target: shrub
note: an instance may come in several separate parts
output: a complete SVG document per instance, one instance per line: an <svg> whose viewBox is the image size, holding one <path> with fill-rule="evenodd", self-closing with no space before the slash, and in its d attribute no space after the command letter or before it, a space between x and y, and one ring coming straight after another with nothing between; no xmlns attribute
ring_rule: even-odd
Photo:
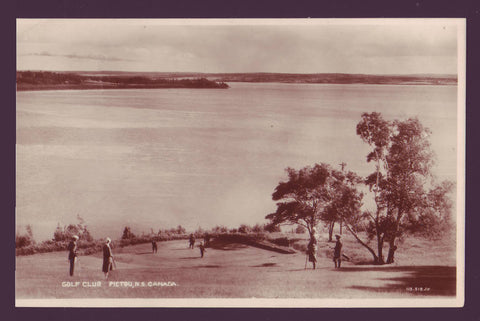
<svg viewBox="0 0 480 321"><path fill-rule="evenodd" d="M284 246L288 247L290 246L290 242L288 238L286 237L282 237L280 238L270 239L269 241L275 244L280 246Z"/></svg>
<svg viewBox="0 0 480 321"><path fill-rule="evenodd" d="M295 230L295 233L299 234L303 234L306 233L307 229L306 231L306 228L300 225L299 224Z"/></svg>
<svg viewBox="0 0 480 321"><path fill-rule="evenodd" d="M15 247L18 248L22 248L27 247L33 244L33 240L27 235L17 235L15 241Z"/></svg>
<svg viewBox="0 0 480 321"><path fill-rule="evenodd" d="M252 229L248 226L244 224L243 224L238 228L238 232L240 233L244 233L244 234L252 232Z"/></svg>
<svg viewBox="0 0 480 321"><path fill-rule="evenodd" d="M135 236L131 231L130 227L126 226L124 229L121 240L127 240L135 238Z"/></svg>

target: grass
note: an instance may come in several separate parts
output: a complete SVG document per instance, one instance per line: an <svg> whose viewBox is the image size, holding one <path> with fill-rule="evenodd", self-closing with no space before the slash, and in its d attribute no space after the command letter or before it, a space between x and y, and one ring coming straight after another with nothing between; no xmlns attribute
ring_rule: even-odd
<svg viewBox="0 0 480 321"><path fill-rule="evenodd" d="M158 242L158 254L151 253L151 244L143 244L115 249L116 267L107 281L103 278L101 253L80 257L75 276L68 276L67 252L56 252L16 257L16 299L47 298L249 298L372 298L386 297L401 298L428 296L455 296L455 246L447 240L434 242L420 239L406 240L399 248L395 264L383 266L364 265L370 254L349 237L344 236L344 251L352 258L352 262L344 262L341 270L334 270L331 258L333 244L320 239L318 255L318 269L305 268L305 253L284 254L236 243L214 248L208 248L204 258L200 258L199 248L189 249L186 240ZM111 286L108 282L131 282L132 286ZM65 287L63 282L80 282L77 287ZM171 282L169 286L162 286L161 282Z"/></svg>

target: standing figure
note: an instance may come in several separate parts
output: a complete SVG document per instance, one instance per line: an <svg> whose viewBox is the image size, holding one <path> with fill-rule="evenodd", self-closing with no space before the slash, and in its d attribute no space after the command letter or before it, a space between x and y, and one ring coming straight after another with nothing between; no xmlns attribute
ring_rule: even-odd
<svg viewBox="0 0 480 321"><path fill-rule="evenodd" d="M206 252L206 250L204 245L201 241L200 244L201 245L199 245L201 257L202 259L204 256L204 252Z"/></svg>
<svg viewBox="0 0 480 321"><path fill-rule="evenodd" d="M158 250L156 241L153 239L152 240L152 251L153 253L157 253Z"/></svg>
<svg viewBox="0 0 480 321"><path fill-rule="evenodd" d="M104 272L105 278L106 280L108 277L108 273L114 268L112 267L113 261L113 257L111 247L110 248L111 239L107 237L104 245L103 246L103 262L102 271Z"/></svg>
<svg viewBox="0 0 480 321"><path fill-rule="evenodd" d="M309 262L312 262L313 266L313 270L314 269L316 268L317 256L317 241L314 233L312 233L310 240L307 247L307 253Z"/></svg>
<svg viewBox="0 0 480 321"><path fill-rule="evenodd" d="M67 248L69 252L68 259L70 263L70 276L73 276L75 263L77 259L77 243L76 243L79 238L77 235L74 235L71 240Z"/></svg>
<svg viewBox="0 0 480 321"><path fill-rule="evenodd" d="M335 235L336 239L337 239L334 250L334 255L333 259L335 266L335 268L340 268L341 266L342 247L342 244L340 240L341 236L339 235Z"/></svg>
<svg viewBox="0 0 480 321"><path fill-rule="evenodd" d="M189 241L189 248L193 249L194 248L195 240L194 235L192 234L190 234Z"/></svg>
<svg viewBox="0 0 480 321"><path fill-rule="evenodd" d="M210 236L207 232L204 237L204 245L205 247L209 247L210 241Z"/></svg>

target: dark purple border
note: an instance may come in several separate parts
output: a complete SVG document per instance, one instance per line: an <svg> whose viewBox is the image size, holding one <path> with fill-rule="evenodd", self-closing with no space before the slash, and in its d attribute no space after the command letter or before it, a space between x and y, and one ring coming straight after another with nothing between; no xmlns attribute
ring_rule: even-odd
<svg viewBox="0 0 480 321"><path fill-rule="evenodd" d="M477 203L473 201L478 195L479 172L473 162L477 158L478 117L480 84L479 79L479 35L480 1L438 1L406 0L393 2L384 0L281 1L258 1L161 0L17 0L2 2L1 37L4 45L1 51L3 64L2 73L2 122L0 140L3 147L2 160L2 223L1 244L3 248L2 254L8 261L1 264L2 316L7 320L147 320L153 319L174 320L243 320L247 319L270 320L403 320L479 320L480 316L478 298L480 273L478 239L479 216ZM467 123L466 256L465 308L423 309L224 309L131 309L84 308L80 309L50 308L14 308L14 267L15 263L14 244L15 221L14 216L15 192L15 50L16 46L15 27L15 18L303 18L307 17L318 18L405 18L450 17L467 18Z"/></svg>

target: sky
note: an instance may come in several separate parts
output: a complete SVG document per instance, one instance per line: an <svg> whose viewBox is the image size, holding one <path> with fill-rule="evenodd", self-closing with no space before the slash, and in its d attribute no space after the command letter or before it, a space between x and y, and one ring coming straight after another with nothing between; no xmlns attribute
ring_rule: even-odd
<svg viewBox="0 0 480 321"><path fill-rule="evenodd" d="M354 19L350 20L320 19L299 19L287 20L263 19L255 20L243 19L217 20L213 19L193 20L95 19L17 19L17 70L88 71L193 72L221 73L238 72L323 73L398 74L457 74L457 45L458 19Z"/></svg>

